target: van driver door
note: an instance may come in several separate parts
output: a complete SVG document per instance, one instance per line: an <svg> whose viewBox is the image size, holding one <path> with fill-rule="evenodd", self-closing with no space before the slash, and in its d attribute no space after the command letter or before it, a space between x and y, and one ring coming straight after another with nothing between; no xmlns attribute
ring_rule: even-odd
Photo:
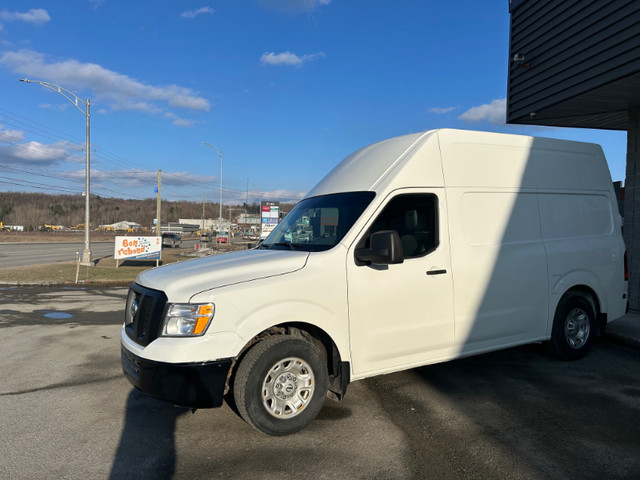
<svg viewBox="0 0 640 480"><path fill-rule="evenodd" d="M348 301L351 357L354 376L382 373L425 363L451 355L454 339L453 288L444 189L412 189L404 192L396 192L390 196L350 251L347 262ZM404 263L389 265L364 264L355 259L354 249L367 246L370 234L383 230L396 230L400 236L404 257Z"/></svg>

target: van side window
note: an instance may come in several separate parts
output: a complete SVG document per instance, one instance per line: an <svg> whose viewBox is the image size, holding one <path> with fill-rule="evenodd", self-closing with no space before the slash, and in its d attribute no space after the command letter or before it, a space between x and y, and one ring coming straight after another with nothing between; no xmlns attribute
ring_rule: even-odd
<svg viewBox="0 0 640 480"><path fill-rule="evenodd" d="M403 194L395 197L388 203L369 229L369 235L382 230L396 230L400 237L405 259L423 256L434 250L438 244L437 220L438 216L437 210L438 202L437 196L433 194Z"/></svg>

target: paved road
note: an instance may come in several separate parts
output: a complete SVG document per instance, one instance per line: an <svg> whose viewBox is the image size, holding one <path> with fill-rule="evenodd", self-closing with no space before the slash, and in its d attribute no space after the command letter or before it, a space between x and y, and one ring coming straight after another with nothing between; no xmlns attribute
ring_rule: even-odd
<svg viewBox="0 0 640 480"><path fill-rule="evenodd" d="M73 261L77 259L77 252L81 253L84 248L84 242L49 242L47 243L0 243L0 268L22 267L26 266ZM96 260L102 258L114 255L114 242L91 242L92 259ZM196 241L191 239L183 241L182 248L192 249Z"/></svg>
<svg viewBox="0 0 640 480"><path fill-rule="evenodd" d="M640 351L600 339L589 356L578 362L562 362L549 358L539 346L528 346L352 383L343 403L327 401L317 420L301 433L282 438L267 437L244 424L227 404L221 408L193 413L147 397L132 389L121 373L119 359L119 333L126 290L110 288L12 287L0 291L0 478L134 479L289 478L365 479L454 478L498 479L638 478L640 458Z"/></svg>
<svg viewBox="0 0 640 480"><path fill-rule="evenodd" d="M0 243L0 268L22 267L26 266L52 263L73 261L77 259L77 251L81 254L84 248L84 242L58 243L50 242L48 243ZM114 242L91 242L92 259L97 259L112 255L114 252Z"/></svg>

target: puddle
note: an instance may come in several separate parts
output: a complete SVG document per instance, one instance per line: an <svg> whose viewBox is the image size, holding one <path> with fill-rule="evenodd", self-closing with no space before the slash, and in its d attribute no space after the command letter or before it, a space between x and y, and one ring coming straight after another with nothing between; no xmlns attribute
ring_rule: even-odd
<svg viewBox="0 0 640 480"><path fill-rule="evenodd" d="M68 319L74 317L71 314L63 312L46 312L48 313L44 313L44 317L50 318L53 319Z"/></svg>

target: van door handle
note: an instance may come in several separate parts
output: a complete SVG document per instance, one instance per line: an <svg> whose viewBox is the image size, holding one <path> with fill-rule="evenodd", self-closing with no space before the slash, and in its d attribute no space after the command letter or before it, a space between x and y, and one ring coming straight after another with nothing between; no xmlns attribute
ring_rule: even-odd
<svg viewBox="0 0 640 480"><path fill-rule="evenodd" d="M446 274L448 270L444 269L440 269L438 270L431 270L426 272L427 275L437 275Z"/></svg>

